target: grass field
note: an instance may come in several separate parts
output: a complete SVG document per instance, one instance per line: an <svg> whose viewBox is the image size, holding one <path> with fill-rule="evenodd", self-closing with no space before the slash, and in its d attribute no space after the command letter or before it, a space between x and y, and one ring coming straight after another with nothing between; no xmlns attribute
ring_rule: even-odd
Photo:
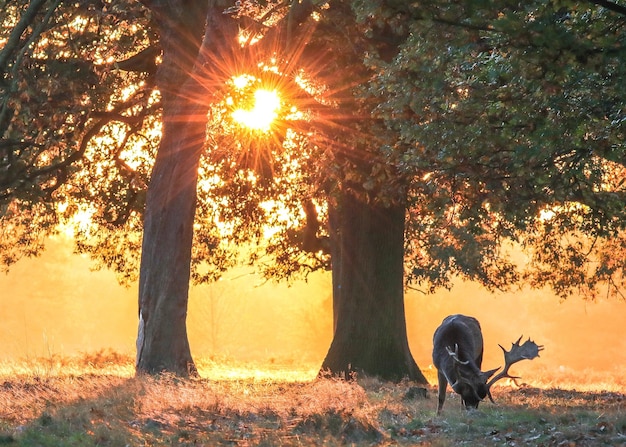
<svg viewBox="0 0 626 447"><path fill-rule="evenodd" d="M0 364L0 446L230 446L399 445L444 446L470 445L485 446L626 446L626 379L608 380L578 374L560 388L553 378L545 377L521 387L509 384L494 388L495 405L486 401L474 412L461 411L458 397L449 393L442 416L436 416L436 390L428 387L426 397L411 383L392 384L368 378L345 381L329 378L316 378L318 366L285 362L264 365L244 364L223 360L200 360L196 363L203 379L183 380L173 377L134 377L133 358L110 352L99 352L74 358L51 358Z"/></svg>

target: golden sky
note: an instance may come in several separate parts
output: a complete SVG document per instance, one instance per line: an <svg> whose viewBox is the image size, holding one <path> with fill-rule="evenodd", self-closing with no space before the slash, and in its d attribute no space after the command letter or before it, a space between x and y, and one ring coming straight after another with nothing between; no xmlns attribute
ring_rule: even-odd
<svg viewBox="0 0 626 447"><path fill-rule="evenodd" d="M560 377L594 380L601 374L623 375L626 356L626 329L623 322L626 314L626 302L601 300L587 303L576 296L562 303L546 290L491 294L477 285L464 283L431 296L409 291L406 298L407 324L411 350L418 364L430 378L432 334L443 318L451 313L463 313L477 317L481 323L485 340L484 371L503 364L499 343L508 349L521 334L546 346L539 359L515 365L511 371L529 381L537 377L558 382ZM4 317L0 329L0 360L56 355L71 355L108 348L124 353L133 354L136 333L137 287L124 288L116 284L114 275L109 271L92 272L89 260L73 253L70 243L62 238L51 241L48 250L39 258L20 261L8 274L0 276L0 314ZM329 274L313 274L308 281L292 285L265 283L248 268L228 273L224 279L213 285L192 288L188 318L189 334L192 352L196 358L207 356L225 357L243 361L290 361L320 364L330 344L332 327L331 283Z"/></svg>

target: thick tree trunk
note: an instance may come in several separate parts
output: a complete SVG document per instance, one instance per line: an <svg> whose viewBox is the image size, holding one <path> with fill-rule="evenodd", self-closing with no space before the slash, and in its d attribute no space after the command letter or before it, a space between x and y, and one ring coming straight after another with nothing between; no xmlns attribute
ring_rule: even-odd
<svg viewBox="0 0 626 447"><path fill-rule="evenodd" d="M332 229L333 261L333 292L335 331L332 343L322 366L322 372L329 371L333 374L346 375L355 372L396 381L406 378L426 384L426 379L418 368L409 349L405 322L403 268L405 206L398 205L388 208L362 202L348 194L343 194L337 208L332 215L331 224L337 226Z"/></svg>
<svg viewBox="0 0 626 447"><path fill-rule="evenodd" d="M155 374L166 371L185 376L197 373L189 347L186 325L193 229L197 197L196 193L199 161L205 141L209 93L202 88L197 67L202 64L200 47L203 39L207 11L205 1L187 2L176 4L154 2L153 9L159 23L161 45L163 52L162 61L157 74L163 105L162 137L147 193L139 284L139 331L137 341L137 373Z"/></svg>
<svg viewBox="0 0 626 447"><path fill-rule="evenodd" d="M140 331L138 339L137 371L151 373L167 371L182 375L194 374L195 370L187 338L186 323L193 230L196 202L196 191L198 164L205 134L205 125L187 122L165 122L163 128L163 138L153 171L148 193L145 215L140 276L139 302L140 310Z"/></svg>

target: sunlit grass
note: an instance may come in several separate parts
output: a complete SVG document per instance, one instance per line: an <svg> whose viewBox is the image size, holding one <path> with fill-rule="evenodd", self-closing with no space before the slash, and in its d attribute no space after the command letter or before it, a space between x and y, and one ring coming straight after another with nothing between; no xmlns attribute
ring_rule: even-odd
<svg viewBox="0 0 626 447"><path fill-rule="evenodd" d="M242 362L221 358L216 359L210 358L201 358L195 362L200 376L211 380L220 381L226 380L253 381L300 382L306 382L315 379L319 371L319 365L313 364L299 363L292 361L273 361L268 363L254 362Z"/></svg>
<svg viewBox="0 0 626 447"><path fill-rule="evenodd" d="M553 388L586 392L602 392L607 391L611 392L626 393L626 364L616 364L601 370L591 368L575 369L563 367L551 368L536 366L526 369L521 374L512 367L511 374L522 376L518 380L504 379L496 383L493 388L496 390L500 388L512 389L523 387L533 387L546 389ZM430 384L437 386L437 370L430 364L421 370Z"/></svg>
<svg viewBox="0 0 626 447"><path fill-rule="evenodd" d="M626 396L610 389L583 392L564 389L556 378L542 377L542 388L528 383L520 387L505 383L493 390L497 405L485 401L476 413L461 410L458 396L449 393L442 416L436 416L436 388L428 386L426 399L409 391L416 386L408 381L396 384L365 377L350 381L317 376L317 365L303 365L297 360L276 360L266 363L240 362L225 358L205 358L196 361L201 378L184 380L171 375L134 377L134 355L102 351L73 357L53 357L0 363L0 444L25 446L218 445L314 446L319 445L412 445L435 446L473 445L575 445L583 438L586 446L622 445L626 439ZM617 386L620 382L589 374L586 379ZM432 381L433 370L426 369L426 375Z"/></svg>
<svg viewBox="0 0 626 447"><path fill-rule="evenodd" d="M105 350L92 354L85 354L74 356L66 356L52 355L45 357L6 360L0 363L0 380L7 378L20 377L61 377L85 375L108 375L129 378L135 375L135 361L134 356L121 354ZM290 382L306 382L315 379L319 370L319 365L311 363L301 363L293 361L243 362L221 357L219 358L201 358L196 361L196 365L201 378L215 381Z"/></svg>
<svg viewBox="0 0 626 447"><path fill-rule="evenodd" d="M105 375L129 378L135 375L135 359L132 353L124 354L109 350L102 350L97 352L66 356L51 354L47 356L0 360L0 381L7 378L50 377L62 377L88 375ZM235 381L297 383L313 381L318 376L320 364L312 362L304 362L297 359L272 359L266 362L256 361L243 361L222 356L220 357L202 357L195 360L200 377L212 381ZM494 388L514 389L522 387L551 388L589 392L604 391L626 393L626 365L615 365L602 371L596 369L544 368L538 367L523 373L521 378L515 381L506 379L497 383ZM421 369L431 386L437 385L437 371L431 364Z"/></svg>
<svg viewBox="0 0 626 447"><path fill-rule="evenodd" d="M40 378L91 375L95 374L117 376L122 378L135 376L134 360L130 355L122 354L108 350L103 350L93 353L86 353L74 356L63 356L55 354L39 357L29 357L21 359L10 359L0 362L0 380L15 377L21 378L36 377Z"/></svg>
<svg viewBox="0 0 626 447"><path fill-rule="evenodd" d="M605 371L589 368L577 370L566 368L560 368L552 370L543 369L535 369L532 373L527 373L521 382L534 387L547 389L552 388L585 392L609 392L626 393L626 364L609 366Z"/></svg>

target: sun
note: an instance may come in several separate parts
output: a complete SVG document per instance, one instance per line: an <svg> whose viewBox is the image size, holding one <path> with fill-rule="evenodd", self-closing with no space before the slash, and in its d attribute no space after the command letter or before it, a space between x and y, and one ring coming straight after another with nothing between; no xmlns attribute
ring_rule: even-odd
<svg viewBox="0 0 626 447"><path fill-rule="evenodd" d="M254 91L252 103L250 109L238 108L232 112L232 117L234 121L246 127L251 130L255 130L264 132L269 131L274 120L278 117L278 113L281 107L281 100L277 91L260 88Z"/></svg>

